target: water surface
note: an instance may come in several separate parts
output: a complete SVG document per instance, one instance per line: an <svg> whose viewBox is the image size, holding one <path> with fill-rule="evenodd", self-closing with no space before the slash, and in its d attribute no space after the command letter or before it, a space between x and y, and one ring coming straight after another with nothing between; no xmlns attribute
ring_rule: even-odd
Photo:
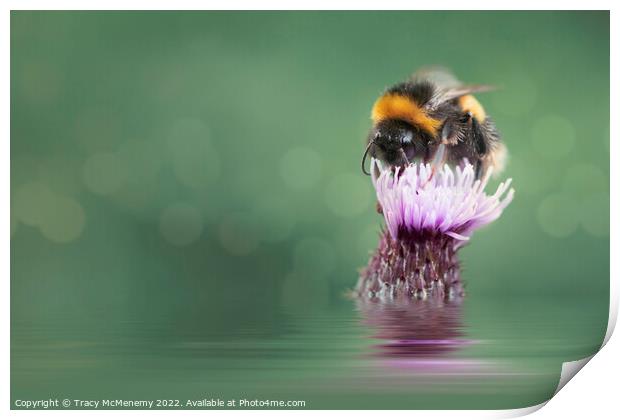
<svg viewBox="0 0 620 420"><path fill-rule="evenodd" d="M588 356L600 345L603 329L598 310L591 306L601 301L589 299L561 299L550 301L541 297L522 297L501 301L496 297L468 296L460 302L350 300L343 298L324 311L316 312L307 303L284 302L274 315L274 322L265 323L260 315L232 318L211 316L207 307L187 315L191 322L180 324L150 317L118 320L102 315L99 319L51 318L35 323L14 324L12 342L12 400L58 398L83 399L179 399L183 405L190 398L304 400L308 408L513 408L536 404L550 397L557 386L562 362Z"/></svg>

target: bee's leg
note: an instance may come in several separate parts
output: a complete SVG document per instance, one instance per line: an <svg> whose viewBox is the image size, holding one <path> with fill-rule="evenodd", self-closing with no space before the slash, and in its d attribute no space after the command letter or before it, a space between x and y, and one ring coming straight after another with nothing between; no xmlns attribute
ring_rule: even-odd
<svg viewBox="0 0 620 420"><path fill-rule="evenodd" d="M455 119L450 119L445 122L442 128L438 146L429 162L431 166L431 173L428 180L422 185L424 186L433 178L435 174L445 163L448 157L447 148L449 146L454 146L462 139L463 123L463 119L453 118Z"/></svg>
<svg viewBox="0 0 620 420"><path fill-rule="evenodd" d="M442 167L446 160L446 144L441 143L438 147L430 163L431 167L431 172L429 177L422 186L423 189L428 182L432 180L436 172Z"/></svg>
<svg viewBox="0 0 620 420"><path fill-rule="evenodd" d="M487 141L481 127L476 118L471 119L472 124L471 124L475 150L481 157L487 153Z"/></svg>
<svg viewBox="0 0 620 420"><path fill-rule="evenodd" d="M475 164L474 166L475 176L476 179L480 179L482 175L482 173L483 163L481 159L478 159Z"/></svg>
<svg viewBox="0 0 620 420"><path fill-rule="evenodd" d="M453 119L455 120L446 121L443 127L442 127L440 143L448 145L456 145L462 138L463 125L462 124L467 121Z"/></svg>
<svg viewBox="0 0 620 420"><path fill-rule="evenodd" d="M446 159L446 150L447 146L446 145L442 143L437 148L431 162L430 163L434 173L435 169L439 168L445 163Z"/></svg>
<svg viewBox="0 0 620 420"><path fill-rule="evenodd" d="M471 117L471 124L473 141L473 145L476 152L477 156L476 162L474 163L475 173L476 179L479 179L482 175L483 177L484 161L488 151L488 145L489 141L482 128L475 117Z"/></svg>

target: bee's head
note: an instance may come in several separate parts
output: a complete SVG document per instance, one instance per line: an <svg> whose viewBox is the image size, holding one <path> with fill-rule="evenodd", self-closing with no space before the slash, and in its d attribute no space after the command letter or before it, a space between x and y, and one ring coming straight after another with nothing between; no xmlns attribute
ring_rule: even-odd
<svg viewBox="0 0 620 420"><path fill-rule="evenodd" d="M396 120L387 120L379 123L374 126L369 135L367 148L362 161L362 167L365 173L364 166L364 161L367 154L389 166L398 166L402 167L407 165L421 152L419 143L416 139L416 130L410 125L402 121Z"/></svg>

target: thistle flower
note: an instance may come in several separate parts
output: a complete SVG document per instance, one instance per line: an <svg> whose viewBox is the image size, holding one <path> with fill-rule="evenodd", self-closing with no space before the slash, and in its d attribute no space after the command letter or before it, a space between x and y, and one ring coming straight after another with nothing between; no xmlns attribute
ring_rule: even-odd
<svg viewBox="0 0 620 420"><path fill-rule="evenodd" d="M468 161L453 169L446 165L435 171L430 164L412 164L407 167L393 170L384 169L379 161L372 160L372 181L376 190L378 202L385 219L386 227L381 236L378 248L363 271L357 289L358 293L372 295L406 293L424 297L428 292L442 296L449 294L462 294L460 279L459 263L456 253L469 239L475 230L496 220L513 198L514 190L509 188L511 180L501 183L494 194L489 196L484 191L493 170L488 170L482 179L476 179L474 168Z"/></svg>

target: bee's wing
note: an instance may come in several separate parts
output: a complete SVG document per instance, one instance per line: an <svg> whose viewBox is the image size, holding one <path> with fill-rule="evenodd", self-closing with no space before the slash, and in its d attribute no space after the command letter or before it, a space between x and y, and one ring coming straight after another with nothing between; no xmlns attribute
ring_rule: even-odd
<svg viewBox="0 0 620 420"><path fill-rule="evenodd" d="M449 101L470 94L490 91L495 89L495 87L490 85L461 85L461 86L445 89L439 88L436 96L438 101L441 102Z"/></svg>
<svg viewBox="0 0 620 420"><path fill-rule="evenodd" d="M451 71L443 67L435 66L422 68L415 72L410 78L412 82L420 82L424 81L433 83L436 87L436 92L428 106L433 109L443 103L466 95L494 90L495 88L489 85L465 85L455 77Z"/></svg>
<svg viewBox="0 0 620 420"><path fill-rule="evenodd" d="M419 82L426 81L431 82L441 89L446 89L455 88L463 85L462 82L457 79L451 71L444 67L438 66L430 66L419 69L409 77L412 82Z"/></svg>

